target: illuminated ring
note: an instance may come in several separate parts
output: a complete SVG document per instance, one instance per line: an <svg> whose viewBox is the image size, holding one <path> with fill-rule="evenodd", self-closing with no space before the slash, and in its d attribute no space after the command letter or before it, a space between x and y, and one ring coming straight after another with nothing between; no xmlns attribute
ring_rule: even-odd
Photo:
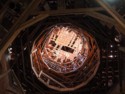
<svg viewBox="0 0 125 94"><path fill-rule="evenodd" d="M34 72L38 79L44 84L48 87L55 90L62 91L70 91L75 90L83 86L84 86L93 78L97 71L98 67L100 63L100 57L99 48L94 38L84 30L78 27L71 24L59 24L52 26L44 31L42 31L42 35L41 33L34 42L33 45L31 53L31 65ZM43 36L43 32L45 33Z"/></svg>

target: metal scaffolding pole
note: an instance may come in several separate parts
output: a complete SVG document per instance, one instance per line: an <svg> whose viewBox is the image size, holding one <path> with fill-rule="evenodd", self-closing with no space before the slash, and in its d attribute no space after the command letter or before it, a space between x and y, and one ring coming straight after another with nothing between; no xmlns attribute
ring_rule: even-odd
<svg viewBox="0 0 125 94"><path fill-rule="evenodd" d="M2 56L11 43L12 43L19 33L26 28L27 28L32 25L44 19L50 15L46 14L42 14L40 15L39 15L34 18L30 20L29 20L23 24L16 30L15 31L13 34L4 45L0 50L0 61L2 57Z"/></svg>
<svg viewBox="0 0 125 94"><path fill-rule="evenodd" d="M99 3L112 17L116 20L116 21L119 25L120 28L122 28L122 30L120 30L121 33L125 35L125 21L120 14L111 7L105 2L102 0L96 0L98 4Z"/></svg>
<svg viewBox="0 0 125 94"><path fill-rule="evenodd" d="M100 7L95 7L97 8L85 8L71 9L63 9L53 10L49 11L51 10L45 11L39 11L41 12L37 11L32 14L34 15L45 14L50 14L52 16L62 15L75 14L84 14L86 12L92 12L103 11L104 9Z"/></svg>
<svg viewBox="0 0 125 94"><path fill-rule="evenodd" d="M0 60L2 56L2 55L12 42L17 36L20 32L21 30L19 32L18 27L19 29L20 25L24 23L29 16L29 14L30 16L32 12L36 9L40 2L41 4L41 2L45 0L32 0L32 1L26 9L21 15L19 18L9 31L8 35L1 41L0 50ZM18 33L17 31L18 29Z"/></svg>
<svg viewBox="0 0 125 94"><path fill-rule="evenodd" d="M117 28L121 33L125 35L125 21L119 13L112 8L105 2L102 0L96 0L98 4L99 3L112 17L116 20L117 24ZM121 76L122 76L121 72L119 76L120 76L120 84L119 83L120 87L120 92L123 93L123 89L124 91L123 86L123 78ZM121 68L120 71L122 71ZM123 50L123 49L122 48L122 50Z"/></svg>

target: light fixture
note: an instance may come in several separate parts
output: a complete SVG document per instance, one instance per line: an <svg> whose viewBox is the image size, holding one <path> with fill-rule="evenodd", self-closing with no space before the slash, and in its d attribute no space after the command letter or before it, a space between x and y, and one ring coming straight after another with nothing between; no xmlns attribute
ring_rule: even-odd
<svg viewBox="0 0 125 94"><path fill-rule="evenodd" d="M113 55L109 55L110 59L111 58L115 57Z"/></svg>

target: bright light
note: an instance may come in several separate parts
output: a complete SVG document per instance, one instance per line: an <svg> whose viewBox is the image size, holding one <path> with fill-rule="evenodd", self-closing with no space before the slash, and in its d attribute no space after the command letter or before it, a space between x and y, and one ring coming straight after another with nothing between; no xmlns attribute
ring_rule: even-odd
<svg viewBox="0 0 125 94"><path fill-rule="evenodd" d="M120 42L120 38L119 40L118 37L115 37L115 41L118 42Z"/></svg>
<svg viewBox="0 0 125 94"><path fill-rule="evenodd" d="M110 45L111 49L113 46L114 45Z"/></svg>
<svg viewBox="0 0 125 94"><path fill-rule="evenodd" d="M26 48L25 46L24 50L28 49Z"/></svg>
<svg viewBox="0 0 125 94"><path fill-rule="evenodd" d="M110 58L113 58L113 55L109 55Z"/></svg>
<svg viewBox="0 0 125 94"><path fill-rule="evenodd" d="M12 48L8 48L9 55L10 54L12 53Z"/></svg>

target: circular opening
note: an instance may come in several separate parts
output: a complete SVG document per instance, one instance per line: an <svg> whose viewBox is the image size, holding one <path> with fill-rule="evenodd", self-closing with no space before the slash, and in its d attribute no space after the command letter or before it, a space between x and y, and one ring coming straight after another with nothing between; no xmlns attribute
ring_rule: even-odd
<svg viewBox="0 0 125 94"><path fill-rule="evenodd" d="M48 35L48 37L45 42L43 46L43 49L41 53L41 58L42 56L43 61L48 67L54 71L59 72L65 73L74 71L81 67L82 66L84 62L87 57L88 53L88 44L86 39L84 35L81 32L81 36L79 33L80 31L81 30L77 29L67 26L55 26L49 31L51 31Z"/></svg>
<svg viewBox="0 0 125 94"><path fill-rule="evenodd" d="M82 29L76 26L69 24L57 24L43 31L42 32L36 39L33 44L32 50L31 53L31 65L34 72L37 77L43 84L52 89L60 91L72 91L77 89L81 87L86 85L95 75L97 71L98 67L100 63L100 58L99 49L97 44L94 38L88 33Z"/></svg>

